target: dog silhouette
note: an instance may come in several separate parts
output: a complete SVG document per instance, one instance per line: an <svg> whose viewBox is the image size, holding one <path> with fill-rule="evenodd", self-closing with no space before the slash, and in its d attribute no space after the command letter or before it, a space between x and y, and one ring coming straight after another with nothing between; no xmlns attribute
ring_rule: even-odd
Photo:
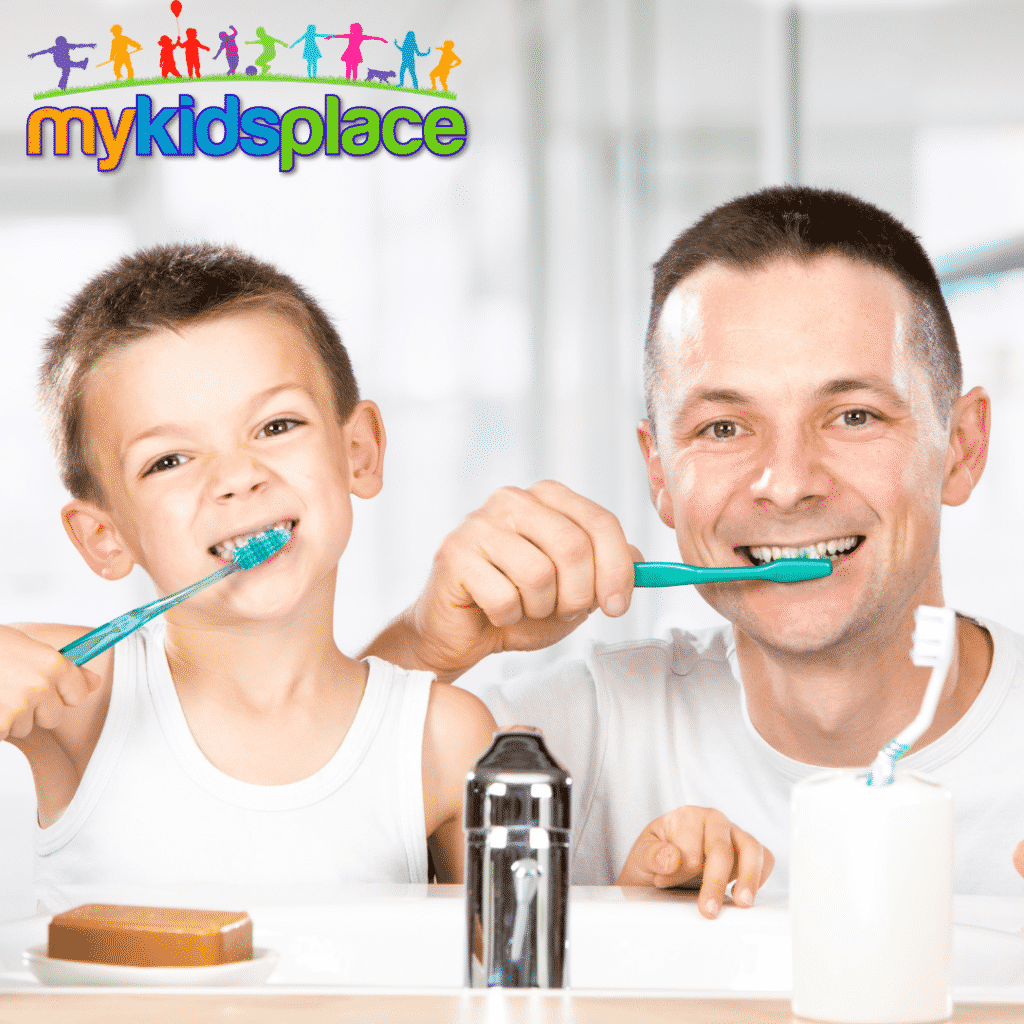
<svg viewBox="0 0 1024 1024"><path fill-rule="evenodd" d="M366 81L378 80L387 84L391 78L395 77L396 72L392 71L376 70L377 69L367 68L367 77Z"/></svg>

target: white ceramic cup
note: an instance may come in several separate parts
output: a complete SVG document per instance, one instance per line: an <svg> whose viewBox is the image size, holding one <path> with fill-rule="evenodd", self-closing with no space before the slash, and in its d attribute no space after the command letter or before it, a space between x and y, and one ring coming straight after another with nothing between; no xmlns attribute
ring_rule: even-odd
<svg viewBox="0 0 1024 1024"><path fill-rule="evenodd" d="M917 773L899 773L892 785L867 787L865 771L832 770L797 783L792 792L790 888L793 952L793 1013L821 1021L867 1024L920 1024L948 1019L951 1015L953 831L953 795L933 779Z"/></svg>

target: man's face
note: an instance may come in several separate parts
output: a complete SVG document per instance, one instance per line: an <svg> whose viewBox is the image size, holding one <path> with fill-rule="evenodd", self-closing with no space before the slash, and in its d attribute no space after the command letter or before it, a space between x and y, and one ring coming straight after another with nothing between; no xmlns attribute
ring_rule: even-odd
<svg viewBox="0 0 1024 1024"><path fill-rule="evenodd" d="M231 553L219 545L283 522L293 524L290 542L266 563L228 579L190 600L185 613L206 613L220 619L260 619L286 614L317 589L333 588L336 565L346 545L352 522L348 426L338 423L326 374L301 332L284 319L265 312L247 312L149 336L106 358L89 380L84 408L90 462L106 497L108 513L134 560L145 568L162 594L180 589L226 564Z"/></svg>
<svg viewBox="0 0 1024 1024"><path fill-rule="evenodd" d="M657 442L641 427L654 501L665 524L674 527L683 561L703 565L746 565L811 549L833 553L832 576L791 585L758 581L701 587L702 597L755 641L797 654L820 650L862 634L893 627L930 590L937 591L941 494L949 437L935 412L928 374L911 352L914 304L906 288L886 271L839 256L825 256L806 263L782 258L757 271L742 271L712 263L680 282L666 302L659 322L661 381L655 397Z"/></svg>

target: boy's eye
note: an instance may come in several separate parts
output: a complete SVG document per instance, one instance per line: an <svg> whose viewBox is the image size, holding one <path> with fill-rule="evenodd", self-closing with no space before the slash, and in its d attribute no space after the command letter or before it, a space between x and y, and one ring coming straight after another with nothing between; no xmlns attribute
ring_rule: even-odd
<svg viewBox="0 0 1024 1024"><path fill-rule="evenodd" d="M183 465L185 461L185 457L176 453L160 457L147 469L143 475L146 476L156 472L162 472Z"/></svg>
<svg viewBox="0 0 1024 1024"><path fill-rule="evenodd" d="M276 436L283 434L291 430L297 425L301 425L302 421L291 419L278 419L267 423L257 435L257 437Z"/></svg>

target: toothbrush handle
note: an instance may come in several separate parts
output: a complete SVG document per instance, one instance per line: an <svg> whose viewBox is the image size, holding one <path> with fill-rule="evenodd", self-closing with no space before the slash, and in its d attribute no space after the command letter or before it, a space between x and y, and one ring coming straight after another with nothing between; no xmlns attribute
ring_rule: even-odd
<svg viewBox="0 0 1024 1024"><path fill-rule="evenodd" d="M662 587L714 582L721 582L737 579L746 579L757 573L745 567L703 567L671 562L634 562L634 587Z"/></svg>
<svg viewBox="0 0 1024 1024"><path fill-rule="evenodd" d="M153 618L190 597L212 583L240 569L237 563L231 562L200 581L181 590L134 609L89 632L61 648L60 653L80 667L135 631Z"/></svg>

